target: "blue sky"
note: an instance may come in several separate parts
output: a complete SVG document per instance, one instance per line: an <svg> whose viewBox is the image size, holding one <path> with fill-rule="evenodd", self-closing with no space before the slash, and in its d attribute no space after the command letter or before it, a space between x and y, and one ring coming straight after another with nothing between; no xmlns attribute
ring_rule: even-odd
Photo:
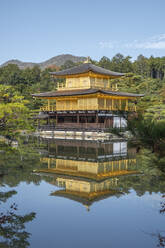
<svg viewBox="0 0 165 248"><path fill-rule="evenodd" d="M0 0L0 64L10 59L17 59L24 61L40 62L57 55L67 53L80 56L89 56L93 59L99 60L103 55L111 58L117 53L121 53L126 56L129 55L134 59L140 54L147 56L153 55L155 56L165 56L165 0L57 0Z"/></svg>

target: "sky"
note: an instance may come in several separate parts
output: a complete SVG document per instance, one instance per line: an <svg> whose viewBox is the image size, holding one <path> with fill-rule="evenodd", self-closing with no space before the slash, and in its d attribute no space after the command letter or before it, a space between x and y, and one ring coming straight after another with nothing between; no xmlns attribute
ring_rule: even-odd
<svg viewBox="0 0 165 248"><path fill-rule="evenodd" d="M140 53L147 57L153 55L154 57L165 56L165 0L0 0L0 64L12 59L16 59L27 62L41 62L58 55L63 54L71 54L79 56L89 56L93 59L98 60L105 56L111 58L119 52L125 56L131 56L133 61Z"/></svg>

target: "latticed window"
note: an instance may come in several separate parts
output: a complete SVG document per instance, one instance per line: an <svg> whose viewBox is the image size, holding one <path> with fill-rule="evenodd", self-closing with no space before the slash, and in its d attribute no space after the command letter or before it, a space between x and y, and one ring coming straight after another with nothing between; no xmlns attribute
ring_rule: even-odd
<svg viewBox="0 0 165 248"><path fill-rule="evenodd" d="M95 85L95 78L91 77L90 80L91 87L94 87Z"/></svg>
<svg viewBox="0 0 165 248"><path fill-rule="evenodd" d="M125 110L126 106L126 100L121 100L121 110Z"/></svg>
<svg viewBox="0 0 165 248"><path fill-rule="evenodd" d="M108 79L103 79L104 87L105 88L109 87L108 86Z"/></svg>
<svg viewBox="0 0 165 248"><path fill-rule="evenodd" d="M72 87L72 81L68 81L68 87Z"/></svg>
<svg viewBox="0 0 165 248"><path fill-rule="evenodd" d="M119 100L115 99L114 100L114 109L117 110L119 109Z"/></svg>
<svg viewBox="0 0 165 248"><path fill-rule="evenodd" d="M112 99L106 99L106 108L110 110L112 109Z"/></svg>
<svg viewBox="0 0 165 248"><path fill-rule="evenodd" d="M103 108L102 109L105 107L104 106L104 98L99 98L99 109Z"/></svg>
<svg viewBox="0 0 165 248"><path fill-rule="evenodd" d="M69 111L70 109L71 102L68 100L66 100L65 105L66 103L66 107Z"/></svg>

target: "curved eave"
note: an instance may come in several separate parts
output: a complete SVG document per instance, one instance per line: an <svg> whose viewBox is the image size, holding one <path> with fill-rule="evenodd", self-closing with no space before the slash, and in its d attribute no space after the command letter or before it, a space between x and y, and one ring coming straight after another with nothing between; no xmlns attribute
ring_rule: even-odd
<svg viewBox="0 0 165 248"><path fill-rule="evenodd" d="M64 171L49 169L41 169L36 172L43 173L50 173L50 175L54 175L64 179L65 178L69 179L73 179L74 180L75 178L79 180L87 181L90 180L94 180L98 182L99 181L103 181L109 178L119 177L123 177L133 175L137 175L141 174L140 172L135 170L130 171L126 170L119 172L113 172L98 174L94 175L90 173L84 173L78 172Z"/></svg>
<svg viewBox="0 0 165 248"><path fill-rule="evenodd" d="M104 77L105 76L111 78L115 78L120 77L125 75L125 73L114 72L106 69L104 68L99 67L90 63L86 63L78 66L73 67L68 69L56 72L50 72L51 75L55 77L64 77L62 78L70 77L85 76L87 74L91 74L92 77L92 74Z"/></svg>
<svg viewBox="0 0 165 248"><path fill-rule="evenodd" d="M137 94L124 92L112 91L103 90L95 89L85 89L83 90L70 90L64 91L48 92L32 94L33 97L46 98L53 98L64 97L68 97L86 95L100 94L115 97L124 97L133 98L142 97L145 95L143 94Z"/></svg>
<svg viewBox="0 0 165 248"><path fill-rule="evenodd" d="M110 75L101 73L97 73L92 71L89 71L87 72L75 74L63 75L58 75L51 73L50 73L52 77L57 78L72 78L87 77L94 77L103 78L112 79L119 78L125 75Z"/></svg>
<svg viewBox="0 0 165 248"><path fill-rule="evenodd" d="M85 194L80 192L70 191L61 190L51 193L51 196L57 196L67 198L71 200L73 200L89 206L93 204L91 203L105 199L109 197L115 196L119 196L123 194L122 192L115 190L109 190L101 192L99 192L93 195L89 193L90 194Z"/></svg>

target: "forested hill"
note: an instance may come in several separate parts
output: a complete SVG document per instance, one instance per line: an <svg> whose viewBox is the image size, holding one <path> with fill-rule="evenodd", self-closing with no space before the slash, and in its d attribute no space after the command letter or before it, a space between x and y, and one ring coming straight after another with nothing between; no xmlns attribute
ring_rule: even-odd
<svg viewBox="0 0 165 248"><path fill-rule="evenodd" d="M0 66L1 67L7 66L9 64L13 64L17 65L20 69L31 68L35 66L37 66L41 69L45 69L46 68L55 66L59 67L65 64L66 61L72 61L73 63L77 63L82 62L86 60L86 57L75 56L73 55L67 54L63 54L61 55L55 56L43 62L39 63L28 62L24 62L17 60L10 60L4 63Z"/></svg>
<svg viewBox="0 0 165 248"><path fill-rule="evenodd" d="M118 53L111 59L105 56L104 56L98 61L94 61L94 60L91 62L101 67L108 69L112 71L128 73L133 73L147 77L162 79L165 79L165 56L161 57L155 57L151 56L150 58L144 57L143 55L139 55L135 61L132 61L130 56L125 56L119 53ZM1 69L7 66L12 64L17 66L18 68L22 70L27 69L32 69L36 67L37 67L42 71L49 68L50 69L55 70L66 69L74 66L85 61L87 57L73 56L75 55L66 54L62 54L64 55L60 55L50 58L50 59L40 63L24 62L22 62L18 60L10 60L1 65L0 66Z"/></svg>

